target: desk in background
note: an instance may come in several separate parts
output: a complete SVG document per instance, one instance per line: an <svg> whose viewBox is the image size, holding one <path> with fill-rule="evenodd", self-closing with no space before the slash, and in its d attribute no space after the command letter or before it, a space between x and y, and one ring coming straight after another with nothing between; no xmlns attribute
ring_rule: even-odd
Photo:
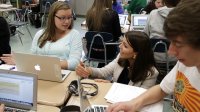
<svg viewBox="0 0 200 112"><path fill-rule="evenodd" d="M73 80L77 79L76 73L73 70L69 75L65 80L65 81L61 83L57 82L46 81L42 80L38 80L38 103L40 104L52 106L59 106L63 105L66 100L68 97L69 96L68 91L68 86L71 82Z"/></svg>

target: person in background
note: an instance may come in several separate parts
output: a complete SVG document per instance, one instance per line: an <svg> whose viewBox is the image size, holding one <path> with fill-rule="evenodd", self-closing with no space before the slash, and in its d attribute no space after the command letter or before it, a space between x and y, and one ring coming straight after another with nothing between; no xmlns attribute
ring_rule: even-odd
<svg viewBox="0 0 200 112"><path fill-rule="evenodd" d="M0 112L4 112L4 108L5 108L4 104L1 104L0 102Z"/></svg>
<svg viewBox="0 0 200 112"><path fill-rule="evenodd" d="M142 14L149 14L152 10L157 9L164 6L163 3L163 1L161 0L151 0L143 10L141 13Z"/></svg>
<svg viewBox="0 0 200 112"><path fill-rule="evenodd" d="M140 13L142 8L144 8L147 4L147 0L132 0L128 6L127 11L128 9L129 14L139 14Z"/></svg>
<svg viewBox="0 0 200 112"><path fill-rule="evenodd" d="M118 13L119 14L123 14L124 12L122 5L118 2L116 1L118 0L113 0L112 5L112 9Z"/></svg>
<svg viewBox="0 0 200 112"><path fill-rule="evenodd" d="M74 70L77 65L78 64L82 54L82 39L78 31L74 29L73 28L73 20L72 11L68 4L64 2L60 1L56 1L58 2L53 3L50 9L50 13L49 13L46 27L44 29L40 30L36 33L32 43L31 49L31 53L40 55L44 55L56 57L60 58L61 68L64 69ZM12 55L6 55L8 56L2 58L7 61L5 62L9 64L9 62L11 59L14 65Z"/></svg>
<svg viewBox="0 0 200 112"><path fill-rule="evenodd" d="M119 21L119 17L117 13L112 9L112 0L95 0L92 6L88 11L86 17L86 24L88 28L88 31L94 31L107 32L112 34L114 38L113 42L118 41L120 36L122 35L121 29Z"/></svg>
<svg viewBox="0 0 200 112"><path fill-rule="evenodd" d="M92 6L88 11L86 17L86 24L89 32L90 31L107 32L112 34L113 36L113 41L111 42L115 42L119 40L120 36L122 36L121 28L120 26L119 17L117 13L112 8L112 0L94 0L94 2ZM108 53L107 54L107 59L112 59L115 55L116 57L117 52L117 48L113 46L108 46L107 49ZM94 48L91 55L91 57L93 57L98 59L102 59L104 56L104 51L101 49L94 50ZM87 49L89 49L90 44L87 44ZM101 48L101 46L98 47Z"/></svg>
<svg viewBox="0 0 200 112"><path fill-rule="evenodd" d="M2 56L5 56L5 54L10 54L11 52L11 48L9 43L10 41L10 29L8 24L6 20L2 17L0 17L0 27L1 25L0 30L0 56L1 58L2 57L1 59L0 57L0 63L0 64L4 64L6 62L4 62L2 58L3 58Z"/></svg>
<svg viewBox="0 0 200 112"><path fill-rule="evenodd" d="M78 31L74 29L73 28L73 20L72 11L68 4L66 2L58 1L54 3L53 3L50 9L50 14L49 12L46 28L41 30L37 32L34 38L32 43L31 52L34 54L44 55L53 56L59 57L61 61L61 65L62 69L65 69L74 70L77 65L78 64L81 57L82 49L82 39Z"/></svg>
<svg viewBox="0 0 200 112"><path fill-rule="evenodd" d="M76 72L79 76L84 77L97 78L97 81L107 82L108 81L103 80L110 76L108 75L112 75L113 79L114 83L115 82L132 85L141 87L146 88L148 88L154 85L155 85L156 80L158 73L157 69L155 67L155 63L152 50L151 47L149 38L145 33L138 31L132 31L125 33L125 35L120 45L119 44L120 52L118 56L118 57L107 65L101 68L85 67L85 65L81 62L76 68Z"/></svg>
<svg viewBox="0 0 200 112"><path fill-rule="evenodd" d="M169 12L178 4L180 0L163 0L163 2L165 6L158 9L153 10L148 17L147 23L144 29L144 31L150 38L157 37L161 38L165 38L163 29L163 25L166 18Z"/></svg>
<svg viewBox="0 0 200 112"><path fill-rule="evenodd" d="M200 106L199 102L200 96L200 57L200 32L199 34L200 28L200 0L196 0L191 2L190 0L182 0L169 14L164 24L164 29L166 37L171 40L170 49L169 47L169 52L177 57L178 61L176 65L162 81L160 85L157 85L151 88L147 91L138 97L126 102L122 102L114 104L108 107L107 112L120 112L118 111L132 112L139 111L143 107L147 105L155 103L163 99L166 95L170 94L174 96L172 107L174 111L187 112L200 112Z"/></svg>

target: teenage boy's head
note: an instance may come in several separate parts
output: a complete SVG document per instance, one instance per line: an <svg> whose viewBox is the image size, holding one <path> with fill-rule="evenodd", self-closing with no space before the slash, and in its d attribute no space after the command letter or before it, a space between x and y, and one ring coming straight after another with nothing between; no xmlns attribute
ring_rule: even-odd
<svg viewBox="0 0 200 112"><path fill-rule="evenodd" d="M169 14L164 24L164 29L166 37L170 39L171 40L171 44L168 52L176 56L179 60L180 61L187 66L199 66L200 69L200 57L199 59L200 53L200 32L199 34L200 28L200 0L195 0L191 2L190 0L182 0Z"/></svg>

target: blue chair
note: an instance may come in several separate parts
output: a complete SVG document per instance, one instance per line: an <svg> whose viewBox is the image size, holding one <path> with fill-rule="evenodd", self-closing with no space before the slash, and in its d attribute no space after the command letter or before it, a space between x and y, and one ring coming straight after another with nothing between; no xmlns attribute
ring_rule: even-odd
<svg viewBox="0 0 200 112"><path fill-rule="evenodd" d="M113 42L113 35L111 33L103 32L92 31L88 31L87 33L86 31L85 37L87 46L86 44L86 47L88 52L86 53L86 57L88 61L96 61L100 63L103 63L108 64L108 62L111 62L114 58L115 60L117 53L118 55L118 47L119 43L115 42Z"/></svg>

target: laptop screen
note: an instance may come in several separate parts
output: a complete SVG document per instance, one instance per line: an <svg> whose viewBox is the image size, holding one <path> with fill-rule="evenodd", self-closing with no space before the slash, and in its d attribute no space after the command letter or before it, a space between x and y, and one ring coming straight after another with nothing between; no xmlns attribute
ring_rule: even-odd
<svg viewBox="0 0 200 112"><path fill-rule="evenodd" d="M34 88L35 84L34 83L35 79L34 78L36 77L30 76L30 74L23 75L19 75L19 72L13 71L15 72L1 72L0 70L0 102L4 102L7 106L13 106L11 107L20 106L22 105L23 107L32 108L34 104L34 100L35 96L34 97L35 92Z"/></svg>
<svg viewBox="0 0 200 112"><path fill-rule="evenodd" d="M124 27L122 26L126 25L127 20L128 16L129 15L118 14L120 23L120 26Z"/></svg>
<svg viewBox="0 0 200 112"><path fill-rule="evenodd" d="M146 25L148 16L134 16L134 21L133 19L134 23L134 26L145 26Z"/></svg>

